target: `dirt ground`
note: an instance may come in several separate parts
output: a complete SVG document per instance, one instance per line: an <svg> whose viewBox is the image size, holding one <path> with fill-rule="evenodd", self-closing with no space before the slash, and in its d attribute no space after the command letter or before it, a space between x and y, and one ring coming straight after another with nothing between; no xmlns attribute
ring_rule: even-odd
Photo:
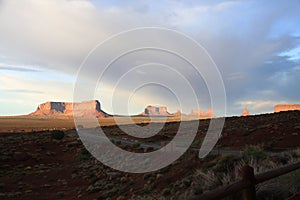
<svg viewBox="0 0 300 200"><path fill-rule="evenodd" d="M0 199L7 199L78 199L125 199L134 198L134 195L149 195L155 199L162 195L168 198L175 197L181 194L193 184L190 178L196 169L203 165L204 160L200 160L195 152L188 151L177 161L171 165L156 172L144 174L131 174L110 169L91 157L82 144L74 130L65 130L65 137L61 140L52 139L50 131L30 132L15 132L9 130L5 133L4 128L0 136ZM300 111L255 116L227 118L223 132L217 147L223 149L241 149L250 144L259 145L270 151L296 148L300 146ZM157 142L171 139L175 135L178 128L178 122L166 123L161 133L148 140L152 142ZM115 125L103 128L109 137L124 137L124 133ZM196 140L202 139L209 124L209 120L201 120ZM131 147L126 147L127 150L132 150ZM204 162L209 161L209 156ZM143 148L137 151L144 151ZM157 191L157 196L153 191Z"/></svg>

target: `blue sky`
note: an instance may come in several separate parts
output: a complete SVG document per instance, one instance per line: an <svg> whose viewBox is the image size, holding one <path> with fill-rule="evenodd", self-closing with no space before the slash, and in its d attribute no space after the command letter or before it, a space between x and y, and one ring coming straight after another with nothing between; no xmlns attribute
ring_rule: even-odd
<svg viewBox="0 0 300 200"><path fill-rule="evenodd" d="M300 2L296 0L284 1L258 1L253 0L245 1L185 1L181 0L145 1L119 1L51 0L47 1L31 0L1 0L0 8L0 115L11 115L24 114L34 111L39 103L46 101L73 101L73 88L77 72L83 60L95 46L109 37L120 32L140 27L161 27L179 31L193 38L206 49L218 67L223 79L227 98L227 115L239 115L246 106L251 113L255 114L273 111L273 105L280 103L300 103L299 87L300 73ZM113 107L111 93L113 88L110 84L121 67L126 65L126 59L123 63L119 63L105 79L104 85L100 87L96 96L102 103L102 108L106 111L112 113L127 114L140 113L147 104L166 105L172 113L180 108L170 91L152 86L139 90L130 101L123 99L120 94L115 103L129 102L128 108ZM204 89L205 85L199 81L198 99L201 108L207 110L210 105ZM127 81L128 87L124 86L116 93L123 94L131 83ZM168 77L168 84L176 86L176 80ZM190 108L183 105L181 109L188 113ZM144 96L150 92L157 95ZM196 84L197 80L189 80Z"/></svg>

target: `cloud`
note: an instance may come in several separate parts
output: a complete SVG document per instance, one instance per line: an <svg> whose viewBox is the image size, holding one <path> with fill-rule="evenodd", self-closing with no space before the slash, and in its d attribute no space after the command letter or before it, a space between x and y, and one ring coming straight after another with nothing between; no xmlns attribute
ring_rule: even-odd
<svg viewBox="0 0 300 200"><path fill-rule="evenodd" d="M38 62L42 66L60 70L66 73L75 73L80 64L91 49L108 37L115 33L145 24L151 20L145 18L142 13L138 12L130 8L123 8L113 7L105 8L97 7L89 1L81 0L75 0L71 1L61 0L46 1L30 0L20 2L15 0L4 0L1 8L0 17L0 27L1 35L0 39L1 45L0 50L0 54L18 59L19 64L34 62Z"/></svg>
<svg viewBox="0 0 300 200"><path fill-rule="evenodd" d="M18 71L19 72L42 72L40 71L42 70L38 69L23 67L19 67L17 66L4 64L0 63L0 70Z"/></svg>
<svg viewBox="0 0 300 200"><path fill-rule="evenodd" d="M40 94L44 94L44 92L35 90L20 89L13 89L15 90L11 89L12 90L4 90L8 92L19 93L27 93Z"/></svg>
<svg viewBox="0 0 300 200"><path fill-rule="evenodd" d="M61 86L64 78L72 80L69 76L74 77L81 63L88 53L98 44L112 35L122 31L137 27L148 26L157 26L170 28L181 31L194 38L206 48L217 65L222 74L226 89L228 101L228 110L232 113L239 112L236 107L238 102L255 102L269 109L271 102L283 101L294 102L300 99L300 95L295 93L298 87L299 71L296 67L300 65L298 47L299 49L300 24L299 1L208 1L163 1L158 3L150 1L128 1L101 2L81 0L55 0L49 1L27 0L22 1L12 0L2 0L0 8L0 62L4 62L6 58L11 59L10 65L0 65L1 74L5 74L4 78L0 78L1 83L11 90L20 91L47 91L47 94L34 94L43 99L52 98L70 99L72 95L72 84L68 82ZM186 67L183 73L196 88L199 100L204 109L208 108L210 103L206 88L202 79L194 75L192 70ZM118 76L130 68L131 61L124 59L106 76L107 85L113 83ZM17 72L40 72L40 77L33 77L25 79L18 77L16 81L8 78L11 73L6 71ZM150 73L139 69L138 76L132 75L132 80L125 83L119 88L123 93L140 79L137 78ZM159 69L151 74L157 74L156 81L163 78L170 85L179 88L181 82L165 73L160 73L166 77L159 76ZM118 50L120 45L116 44L101 56L106 57ZM144 97L141 92L140 103L145 99L153 102L159 100L155 98ZM110 97L104 94L100 97L101 101L109 103ZM160 95L160 100L166 99L170 97L157 90ZM38 97L31 95L21 97L27 99ZM147 61L145 55L138 58L142 61ZM87 77L91 77L96 70L91 70ZM125 42L131 43L135 41L137 37ZM47 71L51 76L51 82L48 78ZM67 74L68 78L59 74ZM184 96L184 90L179 95ZM252 107L258 111L259 107ZM175 66L172 62L168 64Z"/></svg>
<svg viewBox="0 0 300 200"><path fill-rule="evenodd" d="M46 79L42 77L49 76L53 75L49 72L42 72L38 73L40 77L36 76L33 80L31 76L24 76L22 72L22 74L10 73L12 74L4 74L1 71L0 76L0 102L1 100L0 109L0 115L14 115L27 114L35 110L38 105L39 104L46 101L72 101L72 84L57 80Z"/></svg>

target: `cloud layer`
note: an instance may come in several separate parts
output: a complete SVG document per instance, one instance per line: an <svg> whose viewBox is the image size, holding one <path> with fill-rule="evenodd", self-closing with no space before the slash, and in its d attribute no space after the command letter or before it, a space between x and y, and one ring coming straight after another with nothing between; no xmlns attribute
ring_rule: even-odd
<svg viewBox="0 0 300 200"><path fill-rule="evenodd" d="M228 115L240 114L244 106L248 106L251 113L271 112L272 104L283 102L296 103L300 101L300 93L297 92L300 73L299 49L300 43L300 24L299 1L295 0L287 1L198 1L172 1L166 0L158 3L147 1L113 1L113 3L81 0L53 0L49 1L29 0L20 1L14 0L2 0L0 4L0 91L2 104L0 114L9 114L6 108L16 99L23 99L35 105L46 99L72 100L72 86L77 71L84 58L95 46L114 34L133 28L148 26L155 26L168 28L180 31L192 37L207 50L217 65L222 75L227 95ZM137 105L133 107L131 112L135 113L149 103L165 104L172 97L161 89L150 87L135 97ZM112 108L107 104L111 102L111 82L122 67L131 62L124 60L106 76L106 86L100 89L99 98L108 112L112 112ZM198 86L197 90L200 106L206 109L210 106L209 95L202 80L197 77L187 76L193 71L185 70L186 75L191 83ZM125 92L130 85L135 83L135 78L131 78L132 82L124 83L118 92ZM175 78L164 76L170 86L178 84ZM148 92L156 92L160 95L150 98L144 96ZM23 103L27 110L22 108L22 113L33 109L23 102L19 102L20 108ZM178 105L175 101L168 106L175 110ZM33 93L29 96L27 91L41 91L44 93ZM11 114L19 113L17 109L12 108ZM110 49L106 54L113 53L115 49ZM144 70L134 77L141 77ZM118 49L118 43L113 47ZM117 112L127 112L121 109ZM160 73L157 69L154 74ZM20 91L11 93L7 91Z"/></svg>

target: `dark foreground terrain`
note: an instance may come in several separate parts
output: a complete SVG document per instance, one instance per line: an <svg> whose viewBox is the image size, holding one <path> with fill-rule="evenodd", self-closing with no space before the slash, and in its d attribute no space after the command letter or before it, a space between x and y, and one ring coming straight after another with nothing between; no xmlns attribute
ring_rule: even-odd
<svg viewBox="0 0 300 200"><path fill-rule="evenodd" d="M187 199L192 196L230 183L240 178L237 169L246 162L256 169L255 173L261 173L280 166L298 161L300 157L300 111L293 111L273 114L245 117L237 117L227 118L222 135L217 145L218 153L214 153L201 160L197 156L197 151L206 131L210 120L201 120L197 136L191 148L178 160L167 167L155 172L140 174L133 174L117 171L105 166L91 156L85 149L74 130L64 130L64 138L52 136L56 133L49 131L13 133L1 133L0 138L0 199L106 199ZM257 189L257 194L260 199L297 199L300 191L300 169L262 184ZM178 121L166 124L159 134L146 141L142 141L126 144L119 141L114 143L127 151L149 152L155 149L143 146L147 141L158 145L162 141L168 141L173 137L178 128ZM127 136L116 126L104 127L105 133L111 138L121 138L134 139ZM240 199L240 193L232 195L231 199ZM241 150L244 152L232 151L227 150Z"/></svg>

